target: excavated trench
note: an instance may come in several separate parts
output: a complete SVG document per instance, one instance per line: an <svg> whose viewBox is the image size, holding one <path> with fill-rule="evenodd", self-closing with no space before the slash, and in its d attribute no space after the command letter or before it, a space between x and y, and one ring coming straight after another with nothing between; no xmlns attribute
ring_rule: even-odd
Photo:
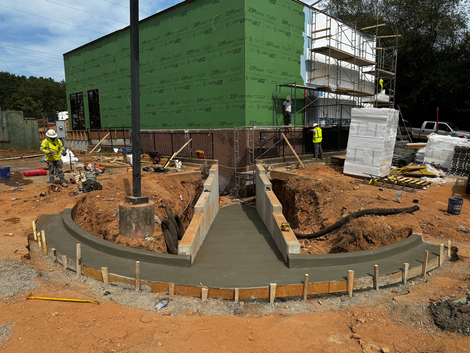
<svg viewBox="0 0 470 353"><path fill-rule="evenodd" d="M282 205L285 218L290 224L293 231L302 234L314 233L332 225L343 217L365 208L364 200L355 191L355 185L347 180L337 180L333 182L327 178L314 178L306 176L297 176L286 180L271 179L273 191ZM335 230L316 239L299 239L302 254L321 254L344 253L373 249L392 244L408 237L413 232L411 214L398 214L400 215L376 216L365 216L354 219Z"/></svg>
<svg viewBox="0 0 470 353"><path fill-rule="evenodd" d="M160 224L163 219L167 218L165 207L169 206L175 214L179 214L186 230L194 214L194 207L203 191L204 180L200 177L182 181L175 180L169 175L144 174L142 181L142 195L148 196L150 201L155 202L155 218L156 222L154 234L149 237L141 239L131 239L119 234L119 204L125 203L125 195L133 195L130 186L132 182L131 175L127 176L120 181L112 185L107 185L106 189L87 193L78 201L73 221L80 227L89 233L99 238L118 244L134 248L162 253L168 253L168 251Z"/></svg>

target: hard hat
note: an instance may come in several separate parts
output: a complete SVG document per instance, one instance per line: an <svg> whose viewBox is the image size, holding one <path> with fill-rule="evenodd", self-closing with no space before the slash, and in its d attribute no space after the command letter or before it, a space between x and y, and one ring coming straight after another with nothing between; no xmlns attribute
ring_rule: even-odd
<svg viewBox="0 0 470 353"><path fill-rule="evenodd" d="M318 126L318 123L314 123L313 125L313 129L314 128Z"/></svg>
<svg viewBox="0 0 470 353"><path fill-rule="evenodd" d="M53 130L51 129L46 132L46 136L49 138L55 138L57 137L57 133Z"/></svg>
<svg viewBox="0 0 470 353"><path fill-rule="evenodd" d="M290 101L291 99L291 98L288 94L286 97L286 100Z"/></svg>

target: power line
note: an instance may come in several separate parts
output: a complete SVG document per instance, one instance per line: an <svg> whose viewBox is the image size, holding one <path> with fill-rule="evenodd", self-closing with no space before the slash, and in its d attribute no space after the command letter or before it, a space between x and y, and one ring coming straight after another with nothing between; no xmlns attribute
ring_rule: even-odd
<svg viewBox="0 0 470 353"><path fill-rule="evenodd" d="M63 4L51 1L52 0L45 0L48 2L65 7L71 9L85 13L95 16L103 18L117 22L123 23L127 25L130 23L122 21L114 19L99 15L79 9Z"/></svg>
<svg viewBox="0 0 470 353"><path fill-rule="evenodd" d="M6 49L30 53L31 55L42 56L47 57L53 59L58 59L62 60L62 57L60 56L49 54L42 52L32 50L28 49L22 49L0 45L0 48L4 48Z"/></svg>
<svg viewBox="0 0 470 353"><path fill-rule="evenodd" d="M44 19L62 24L73 27L85 30L96 33L103 35L106 33L103 33L92 30L82 27L73 25L63 22L55 20L48 18L35 14L24 11L6 6L4 5L0 5L2 7L9 8L9 9L24 13L34 16L39 17Z"/></svg>
<svg viewBox="0 0 470 353"><path fill-rule="evenodd" d="M127 6L115 3L112 2L107 0L102 0L105 2L107 2L114 5L119 6L124 8L129 9L129 6ZM146 15L149 16L153 15L152 14L146 13L141 11L138 12Z"/></svg>

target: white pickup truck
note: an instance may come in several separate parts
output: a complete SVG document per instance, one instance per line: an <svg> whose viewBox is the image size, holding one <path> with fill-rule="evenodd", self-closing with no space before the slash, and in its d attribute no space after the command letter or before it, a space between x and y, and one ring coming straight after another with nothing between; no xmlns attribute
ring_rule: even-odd
<svg viewBox="0 0 470 353"><path fill-rule="evenodd" d="M438 135L446 135L454 137L469 138L470 132L461 130L454 124L449 122L438 122ZM412 128L412 135L413 139L418 140L427 140L429 134L436 133L436 121L425 121L420 128Z"/></svg>

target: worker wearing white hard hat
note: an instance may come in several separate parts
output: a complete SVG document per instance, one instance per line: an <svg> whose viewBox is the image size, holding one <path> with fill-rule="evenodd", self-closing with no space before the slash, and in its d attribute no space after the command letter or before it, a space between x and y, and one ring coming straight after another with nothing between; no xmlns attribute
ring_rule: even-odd
<svg viewBox="0 0 470 353"><path fill-rule="evenodd" d="M309 130L313 132L313 140L314 152L314 158L322 160L323 158L323 152L321 142L322 144L322 130L319 126L318 123L314 123L312 127L313 128Z"/></svg>
<svg viewBox="0 0 470 353"><path fill-rule="evenodd" d="M291 97L288 95L287 94L286 99L283 103L283 107L284 115L286 118L286 124L289 125L293 125L291 124L292 108L292 104Z"/></svg>
<svg viewBox="0 0 470 353"><path fill-rule="evenodd" d="M57 138L57 132L51 129L46 132L46 138L42 141L40 149L42 152L46 154L46 159L49 165L49 183L54 184L54 174L55 172L58 176L63 187L67 187L62 168L63 164L61 156L64 152L64 148L63 144L61 140Z"/></svg>

